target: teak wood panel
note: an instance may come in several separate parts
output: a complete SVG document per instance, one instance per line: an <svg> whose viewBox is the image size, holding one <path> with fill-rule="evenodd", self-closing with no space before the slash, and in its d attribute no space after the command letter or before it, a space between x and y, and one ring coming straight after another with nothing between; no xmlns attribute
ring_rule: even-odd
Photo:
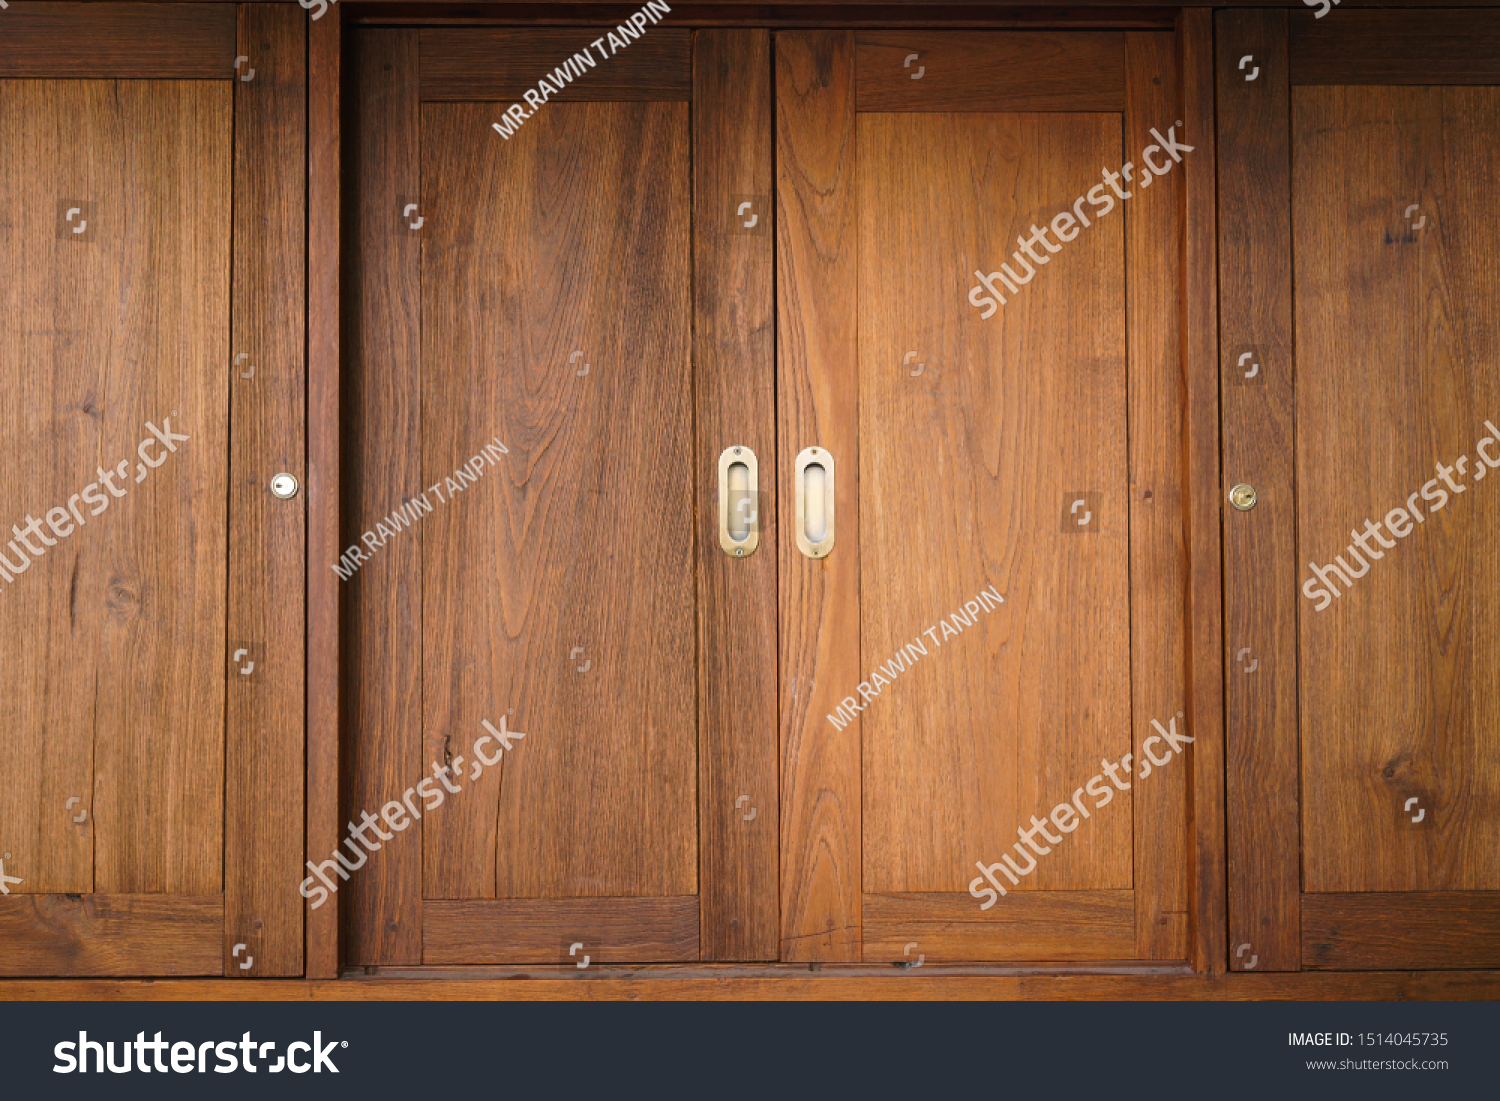
<svg viewBox="0 0 1500 1101"><path fill-rule="evenodd" d="M1125 108L1125 36L1118 32L1060 32L884 31L864 30L856 35L858 68L857 109L861 112L1040 112L1119 112Z"/></svg>
<svg viewBox="0 0 1500 1101"><path fill-rule="evenodd" d="M695 895L698 888L692 461L689 118L684 103L551 103L507 142L491 132L489 104L432 104L422 107L423 204L422 335L422 485L440 483L496 437L510 450L493 469L423 519L423 760L446 763L465 756L463 790L424 822L424 892L427 899ZM500 762L469 784L473 743L486 720L526 734Z"/></svg>
<svg viewBox="0 0 1500 1101"><path fill-rule="evenodd" d="M58 526L0 548L7 574L0 598L0 623L13 644L0 668L0 720L6 732L6 782L0 789L0 851L13 893L210 894L223 890L224 590L229 311L231 107L227 84L102 81L7 81L0 98L0 190L15 204L0 235L0 435L10 454L0 486L7 526L51 514ZM169 454L146 426L170 420L176 451Z"/></svg>
<svg viewBox="0 0 1500 1101"><path fill-rule="evenodd" d="M0 974L58 977L121 976L222 976L223 895L189 895L166 893L62 895L13 895L0 898Z"/></svg>
<svg viewBox="0 0 1500 1101"><path fill-rule="evenodd" d="M862 651L871 672L913 642L931 650L868 702L862 718L865 892L963 892L978 860L989 866L1017 844L1017 826L1067 800L1099 771L1101 757L1118 761L1131 751L1124 235L1122 218L1101 215L988 320L967 299L974 273L1010 263L1011 238L1089 189L1100 169L1123 161L1117 115L992 114L859 115L859 305ZM1121 789L1024 878L1017 890L1129 889L1132 884L1132 794ZM1069 530L1069 493L1087 498L1087 530ZM983 611L963 606L986 588L999 593L1005 604ZM905 360L913 349L926 368L915 378ZM953 626L922 636L954 612Z"/></svg>
<svg viewBox="0 0 1500 1101"><path fill-rule="evenodd" d="M196 80L233 78L236 53L236 5L232 3L80 3L45 0L12 0L0 21L0 78L115 79L163 79Z"/></svg>
<svg viewBox="0 0 1500 1101"><path fill-rule="evenodd" d="M854 34L847 31L795 31L775 35L778 451L788 457L814 445L832 453L836 466L836 546L826 558L814 560L799 552L790 524L783 527L777 540L780 615L781 861L781 959L791 961L858 961L861 957L861 860L860 719L836 730L825 717L862 677L859 632L859 580L857 264ZM777 491L782 500L794 500L792 462L778 463Z"/></svg>
<svg viewBox="0 0 1500 1101"><path fill-rule="evenodd" d="M224 972L231 977L301 975L303 955L303 903L297 886L304 878L305 494L282 501L268 491L271 479L284 471L305 482L306 25L301 8L244 4L239 13L239 50L256 64L254 81L235 81L234 237L231 352L220 364L246 352L255 372L231 371L227 649L248 648L255 668L248 676L226 661L228 686L225 710ZM231 953L237 943L246 944L255 966L245 971Z"/></svg>
<svg viewBox="0 0 1500 1101"><path fill-rule="evenodd" d="M1290 26L1290 77L1292 85L1500 85L1500 10L1419 10L1413 6L1388 10L1357 9L1341 10L1339 20L1319 19L1312 13L1294 10L1288 15Z"/></svg>
<svg viewBox="0 0 1500 1101"><path fill-rule="evenodd" d="M696 895L640 898L430 900L424 903L424 964L542 963L586 968L598 964L696 961L699 956L699 900Z"/></svg>
<svg viewBox="0 0 1500 1101"><path fill-rule="evenodd" d="M491 27L429 28L420 31L421 98L425 101L497 100L518 102L529 115L534 107L523 98L525 92L536 89L540 76L556 82L560 89L545 102L592 101L687 101L693 96L692 31L648 25L640 38L630 41L627 49L599 58L600 51L612 49L607 41L603 47L590 46L611 30L605 27L516 31ZM558 67L567 65L577 55L570 74L552 77Z"/></svg>
<svg viewBox="0 0 1500 1101"><path fill-rule="evenodd" d="M1146 760L1153 719L1165 724L1181 716L1180 730L1198 737L1186 713L1187 562L1182 409L1184 402L1180 315L1169 306L1181 300L1181 222L1184 174L1207 130L1200 134L1176 128L1182 142L1194 147L1172 171L1152 178L1148 187L1136 187L1125 209L1126 334L1128 375L1131 710L1135 761ZM1197 759L1196 741L1177 766L1155 770L1132 788L1137 957L1180 960L1187 956L1188 784ZM1180 123L1177 42L1171 34L1140 32L1125 35L1126 70L1125 149L1131 159L1156 143L1151 130L1161 132Z"/></svg>
<svg viewBox="0 0 1500 1101"><path fill-rule="evenodd" d="M1179 306L1184 402L1182 430L1185 530L1188 571L1186 610L1189 636L1186 647L1187 722L1195 741L1187 759L1192 771L1189 786L1189 959L1200 974L1220 975L1227 969L1226 915L1222 641L1217 294L1215 85L1212 11L1187 8L1178 14L1177 32L1184 126L1198 154L1183 163L1182 261Z"/></svg>
<svg viewBox="0 0 1500 1101"><path fill-rule="evenodd" d="M405 30L360 31L352 36L345 162L356 183L347 198L343 260L349 281L343 364L345 424L341 452L347 479L341 546L359 544L362 533L425 489L420 462L420 240L402 211L420 198L417 32ZM338 821L346 860L356 862L342 826L363 808L374 813L427 773L422 756L420 691L423 527L419 526L392 540L346 581L341 631L348 663L342 689L342 776L349 812ZM349 965L419 964L422 959L422 821L412 821L400 842L385 847L347 883L340 881L349 923L346 948ZM317 864L333 860L330 850L310 850L309 859ZM331 569L331 564L313 562L309 568Z"/></svg>
<svg viewBox="0 0 1500 1101"><path fill-rule="evenodd" d="M1423 892L1308 894L1303 898L1302 963L1308 969L1373 969L1402 970L1500 968L1500 892L1446 892Z"/></svg>
<svg viewBox="0 0 1500 1101"><path fill-rule="evenodd" d="M1295 453L1290 152L1285 11L1219 12L1217 25L1220 341L1222 447L1223 578L1229 936L1234 970L1256 957L1260 971L1297 968L1299 959L1299 762L1297 726L1297 552L1293 459ZM1259 498L1252 511L1237 511L1225 501L1232 485L1253 485ZM1260 73L1237 67L1247 53Z"/></svg>
<svg viewBox="0 0 1500 1101"><path fill-rule="evenodd" d="M698 826L703 959L711 960L773 960L778 958L777 584L776 433L774 345L771 72L769 32L756 30L695 31L693 288L696 443L699 789ZM759 478L754 505L763 544L746 559L727 556L718 540L718 456L728 446L749 447L757 457Z"/></svg>
<svg viewBox="0 0 1500 1101"><path fill-rule="evenodd" d="M1300 596L1303 886L1307 892L1500 890L1500 659L1495 610L1500 601L1500 481L1480 452L1500 463L1500 416L1499 224L1493 191L1500 178L1500 88L1308 87L1294 89L1292 119L1297 350L1298 585L1316 586L1307 564L1347 566L1347 584L1333 577L1333 595Z"/></svg>
<svg viewBox="0 0 1500 1101"><path fill-rule="evenodd" d="M1089 891L1031 891L1015 893L988 911L981 912L967 891L957 893L870 895L864 897L864 952L867 961L906 963L988 960L1125 960L1137 956L1137 904L1131 890L1093 890Z"/></svg>

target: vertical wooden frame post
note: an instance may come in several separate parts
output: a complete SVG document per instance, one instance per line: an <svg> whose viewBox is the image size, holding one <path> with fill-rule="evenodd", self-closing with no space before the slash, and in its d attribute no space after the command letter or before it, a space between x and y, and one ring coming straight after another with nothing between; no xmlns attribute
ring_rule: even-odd
<svg viewBox="0 0 1500 1101"><path fill-rule="evenodd" d="M788 525L778 532L781 632L780 720L782 764L781 879L781 959L789 961L860 961L862 953L861 727L858 718L837 730L825 717L860 678L860 590L858 469L857 242L855 174L855 37L852 31L794 31L775 35L778 448L787 456L813 445L830 451L840 473L837 502L838 544L826 559L803 557ZM782 500L793 500L792 463L779 463L778 488Z"/></svg>
<svg viewBox="0 0 1500 1101"><path fill-rule="evenodd" d="M1297 590L1292 276L1287 15L1283 10L1219 12L1217 20L1217 98L1219 125L1220 353L1223 448L1224 629L1229 969L1292 970L1300 967L1300 898ZM1225 500L1237 483L1255 487L1255 507L1240 511Z"/></svg>
<svg viewBox="0 0 1500 1101"><path fill-rule="evenodd" d="M693 147L694 339L698 524L699 883L702 957L706 960L775 960L778 954L778 786L776 704L777 663L776 446L770 53L770 34L764 30L702 30L694 33ZM758 460L760 489L753 502L761 531L772 543L745 559L732 558L720 547L716 501L720 453L729 445L749 446Z"/></svg>
<svg viewBox="0 0 1500 1101"><path fill-rule="evenodd" d="M243 676L226 661L224 893L224 969L229 977L293 976L303 974L303 901L299 892L304 851L305 491L283 500L271 492L272 478L288 473L305 486L306 38L307 15L294 5L241 4L238 10L237 52L249 60L234 84L233 253L231 284L231 348L249 354L256 371L248 381L237 372L231 381L227 617L228 650L245 648L256 669Z"/></svg>
<svg viewBox="0 0 1500 1101"><path fill-rule="evenodd" d="M340 303L339 268L341 8L332 8L325 18L310 22L308 34L308 324L307 541L307 778L306 834L308 854L330 853L339 840L340 820L338 756L339 626L339 578L329 566L339 558L339 371ZM338 900L336 895L306 914L306 977L336 978L340 969Z"/></svg>
<svg viewBox="0 0 1500 1101"><path fill-rule="evenodd" d="M1222 684L1221 511L1219 444L1218 316L1216 250L1216 148L1214 66L1212 13L1204 8L1182 10L1177 21L1184 131L1196 148L1184 161L1183 200L1181 328L1184 395L1183 446L1188 573L1187 604L1187 728L1194 741L1190 755L1188 893L1190 917L1189 952L1195 972L1213 974L1225 971L1224 729Z"/></svg>

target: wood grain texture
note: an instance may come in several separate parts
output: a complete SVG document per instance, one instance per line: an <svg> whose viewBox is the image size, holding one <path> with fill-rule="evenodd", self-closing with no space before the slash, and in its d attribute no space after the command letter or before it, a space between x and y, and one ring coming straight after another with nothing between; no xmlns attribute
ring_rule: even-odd
<svg viewBox="0 0 1500 1101"><path fill-rule="evenodd" d="M1104 114L872 114L859 116L860 492L863 679L915 641L930 650L867 703L863 725L864 887L866 894L963 891L977 872L1020 844L1017 829L1081 792L1107 758L1117 763L1131 751L1124 230L1119 210L1095 218L989 320L967 300L975 270L1018 269L1013 242L1100 183L1099 166L1121 163L1120 120ZM1121 790L1021 880L1019 890L1129 889L1132 884L1132 792ZM1088 495L1089 532L1064 528L1074 492ZM975 595L988 588L1005 604L983 611ZM912 349L928 367L916 378L904 360Z"/></svg>
<svg viewBox="0 0 1500 1101"><path fill-rule="evenodd" d="M588 53L592 66L581 58L573 68L583 70L569 81L559 75L560 91L547 99L566 102L689 101L693 90L691 31L648 25L643 35L616 52L606 36L614 32L605 26L570 29L527 29L523 31L486 27L420 30L421 99L425 101L458 101L491 100L520 102L529 115L534 110L523 94L537 88L539 78L548 77L577 54ZM591 45L603 36L604 45Z"/></svg>
<svg viewBox="0 0 1500 1101"><path fill-rule="evenodd" d="M235 74L236 4L224 2L200 4L166 3L81 3L34 0L12 0L0 23L0 78L119 79L231 79Z"/></svg>
<svg viewBox="0 0 1500 1101"><path fill-rule="evenodd" d="M1223 583L1228 842L1229 944L1250 944L1260 970L1298 967L1299 815L1297 712L1297 558L1293 458L1295 454L1289 139L1285 12L1220 12L1217 21L1220 341L1223 479L1218 496L1223 515ZM1254 485L1259 503L1243 513L1223 503L1232 485ZM1252 347L1262 384L1240 384L1239 357ZM1243 55L1252 54L1261 72L1252 83L1236 65Z"/></svg>
<svg viewBox="0 0 1500 1101"><path fill-rule="evenodd" d="M861 112L986 112L995 111L1118 112L1124 110L1124 35L1115 31L1085 32L975 33L971 31L864 31L856 35L858 64L857 110ZM919 55L907 66L911 54Z"/></svg>
<svg viewBox="0 0 1500 1101"><path fill-rule="evenodd" d="M689 112L676 103L552 104L507 142L489 130L490 107L480 104L423 104L422 483L454 498L424 518L423 759L442 765L463 756L464 790L425 821L424 897L431 899L696 895L698 888L691 365ZM527 737L475 780L473 742L502 719ZM496 436L510 451L461 494L442 483Z"/></svg>
<svg viewBox="0 0 1500 1101"><path fill-rule="evenodd" d="M1438 10L1350 10L1336 27L1331 20L1318 20L1312 12L1290 12L1290 76L1292 85L1500 85L1500 12L1492 8L1478 11Z"/></svg>
<svg viewBox="0 0 1500 1101"><path fill-rule="evenodd" d="M340 330L341 18L311 21L308 32L308 280L307 585L307 697L306 846L309 853L328 853L340 842L339 743L340 581L328 566L341 555L339 458L340 438ZM305 912L307 977L336 978L341 964L338 897Z"/></svg>
<svg viewBox="0 0 1500 1101"><path fill-rule="evenodd" d="M0 668L0 721L5 729L6 782L0 788L0 849L14 892L213 893L221 890L224 586L230 227L230 99L227 86L160 82L7 82L0 98L0 189L15 201L0 236L0 438L11 457L0 477L0 515L24 532L0 549L7 571L0 597L0 629L13 641ZM181 440L169 454L147 427L168 421ZM50 514L58 526L26 528ZM78 241L59 236L86 225Z"/></svg>
<svg viewBox="0 0 1500 1101"><path fill-rule="evenodd" d="M1222 637L1218 329L1216 218L1217 201L1213 14L1205 9L1182 11L1177 27L1184 127L1200 155L1184 159L1183 196L1181 327L1184 404L1183 417L1184 503L1188 560L1186 668L1188 730L1196 740L1186 758L1192 776L1188 790L1190 829L1188 897L1190 914L1189 954L1197 973L1217 976L1227 968Z"/></svg>
<svg viewBox="0 0 1500 1101"><path fill-rule="evenodd" d="M0 976L218 976L222 972L223 899L221 895L144 894L16 895L0 898Z"/></svg>
<svg viewBox="0 0 1500 1101"><path fill-rule="evenodd" d="M829 965L811 974L805 966L639 967L617 974L584 973L561 966L545 975L528 967L523 977L451 978L439 974L418 976L356 975L336 981L268 980L256 983L201 979L146 983L111 980L79 981L0 981L0 998L9 1001L81 1000L86 1001L412 1001L687 1000L1040 1001L1222 1001L1289 1000L1307 1001L1500 1000L1500 971L1285 972L1203 975L1170 972L1170 965L1152 964L1078 964L1061 974L1058 967L994 967L986 974L952 974L939 967L900 971L885 965L876 973L858 965Z"/></svg>
<svg viewBox="0 0 1500 1101"><path fill-rule="evenodd" d="M830 451L836 463L836 544L829 557L813 561L800 553L789 525L779 533L781 804L781 959L791 961L858 961L861 941L861 856L860 723L857 718L840 731L826 717L861 678L859 626L860 529L859 510L855 96L855 42L851 31L797 31L775 35L778 452L787 457L813 445ZM778 495L793 501L792 462L778 462Z"/></svg>
<svg viewBox="0 0 1500 1101"><path fill-rule="evenodd" d="M1016 891L983 913L968 892L864 896L864 952L866 961L915 962L924 955L924 964L973 960L1125 960L1137 954L1137 904L1132 890L1094 890L1090 891Z"/></svg>
<svg viewBox="0 0 1500 1101"><path fill-rule="evenodd" d="M1162 152L1152 133L1172 129L1180 117L1177 41L1172 34L1142 32L1125 35L1125 83L1124 145L1132 162L1144 151L1169 172L1144 180L1138 171L1132 200L1125 207L1129 457L1131 720L1135 761L1146 761L1148 747L1160 759L1159 743L1142 745L1154 735L1153 718L1164 725L1186 709L1187 566L1183 439L1182 317L1172 306L1181 301L1181 218L1184 167ZM1137 906L1135 954L1144 959L1181 959L1187 956L1189 768L1181 762L1154 771L1133 787L1134 898Z"/></svg>
<svg viewBox="0 0 1500 1101"><path fill-rule="evenodd" d="M1300 601L1304 889L1310 892L1498 890L1500 886L1500 671L1494 610L1500 601L1500 478L1487 480L1475 445L1500 418L1499 222L1492 192L1499 175L1500 90L1485 88L1315 88L1297 89L1293 95L1294 225L1297 253L1298 586L1311 576L1307 563L1364 566L1366 575L1333 586L1339 597ZM1462 493L1438 477L1441 463ZM1500 462L1500 444L1484 446Z"/></svg>
<svg viewBox="0 0 1500 1101"><path fill-rule="evenodd" d="M588 965L613 963L686 961L699 959L699 899L695 896L643 898L429 900L424 903L424 964L499 962L569 964L575 967L588 955ZM584 945L569 957L574 942Z"/></svg>
<svg viewBox="0 0 1500 1101"><path fill-rule="evenodd" d="M306 496L281 501L269 492L269 481L281 471L306 481L305 265L306 258L306 19L301 7L245 6L239 13L239 52L255 61L255 80L236 82L231 355L246 351L257 369L248 381L232 368L227 620L230 650L248 644L256 668L250 677L224 662L228 685L225 711L224 964L227 977L298 976L303 971L304 906L297 888L304 877ZM245 943L256 964L244 971L230 953L236 943Z"/></svg>
<svg viewBox="0 0 1500 1101"><path fill-rule="evenodd" d="M1500 892L1364 892L1360 893L1307 893L1302 900L1302 967L1310 969L1375 970L1479 969L1500 967Z"/></svg>
<svg viewBox="0 0 1500 1101"><path fill-rule="evenodd" d="M696 441L699 789L699 869L703 958L711 960L774 960L779 956L777 666L776 443L772 178L771 58L769 32L756 30L704 30L694 34L693 158L694 162L694 342ZM757 455L759 491L754 504L764 545L746 560L725 554L718 538L718 459L727 446L747 446ZM739 213L743 201L754 201L752 209Z"/></svg>
<svg viewBox="0 0 1500 1101"><path fill-rule="evenodd" d="M342 546L361 545L361 534L422 492L420 420L420 239L401 217L406 204L420 201L418 63L417 32L402 30L360 31L353 35L345 163L358 184L345 205L344 267L349 283L344 330L344 438L340 446L346 480ZM350 662L342 686L343 774L347 812L336 824L342 837L344 825L363 809L375 814L426 775L421 743L422 561L424 530L405 531L368 559L344 585L343 643ZM399 842L384 849L341 888L348 919L347 959L350 965L415 964L422 959L422 821L414 821ZM332 861L332 848L309 849L310 861ZM330 569L331 564L313 561L309 569Z"/></svg>

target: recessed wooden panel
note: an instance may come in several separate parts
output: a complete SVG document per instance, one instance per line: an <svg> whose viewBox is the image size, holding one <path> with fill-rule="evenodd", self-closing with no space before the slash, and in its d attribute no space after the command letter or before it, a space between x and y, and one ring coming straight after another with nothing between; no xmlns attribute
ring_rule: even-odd
<svg viewBox="0 0 1500 1101"><path fill-rule="evenodd" d="M1136 904L1131 890L1096 890L1088 891L1030 891L1014 893L982 913L968 893L864 895L865 959L869 962L916 962L924 955L929 962L985 960L1125 960L1136 956Z"/></svg>
<svg viewBox="0 0 1500 1101"><path fill-rule="evenodd" d="M776 450L774 350L771 69L769 32L761 30L703 30L695 33L694 160L694 297L698 601L699 822L703 957L712 960L772 960L778 957L778 831L776 517ZM729 557L719 545L717 508L719 455L728 446L748 446L758 458L759 478L754 510L766 543L746 560Z"/></svg>
<svg viewBox="0 0 1500 1101"><path fill-rule="evenodd" d="M14 642L0 668L0 715L5 731L7 781L0 790L0 853L16 892L217 893L222 887L224 584L230 225L230 100L228 86L171 82L7 82L0 96L0 186L14 201L0 240L0 438L10 450L0 489L7 525L53 520L0 548L7 573L0 597L0 626ZM147 425L174 436L170 452Z"/></svg>
<svg viewBox="0 0 1500 1101"><path fill-rule="evenodd" d="M1426 892L1305 894L1302 903L1302 964L1309 969L1366 969L1399 970L1500 968L1500 892Z"/></svg>
<svg viewBox="0 0 1500 1101"><path fill-rule="evenodd" d="M268 486L283 471L305 481L306 25L304 10L290 5L246 5L240 7L240 53L257 55L256 80L235 82L233 312L229 360L244 352L255 369L249 380L232 367L227 626L230 652L247 646L254 673L242 676L239 662L221 664L229 683L225 711L224 962L227 976L252 977L302 974L304 906L297 887L304 878L305 494L278 500ZM245 971L231 955L235 943L245 943L257 963Z"/></svg>
<svg viewBox="0 0 1500 1101"><path fill-rule="evenodd" d="M0 21L0 77L98 79L228 79L235 76L236 5L232 3L78 3L35 0L12 0Z"/></svg>
<svg viewBox="0 0 1500 1101"><path fill-rule="evenodd" d="M698 892L695 665L688 107L676 103L551 104L507 143L488 129L488 105L427 103L422 109L423 198L422 347L422 486L439 485L420 527L423 543L423 762L463 759L463 791L426 816L424 875L426 898L543 898L689 895ZM474 744L488 721L526 734L498 763L473 780ZM460 493L442 483L496 437L510 450Z"/></svg>
<svg viewBox="0 0 1500 1101"><path fill-rule="evenodd" d="M575 29L536 29L514 30L490 27L434 28L420 30L421 98L425 101L493 100L519 103L530 114L534 106L522 97L545 77L560 88L545 101L688 101L692 95L691 31L648 25L644 33L617 52L608 40L609 28L598 26ZM485 114L481 131L499 118L493 110ZM569 66L572 57L584 54L563 74L552 76L559 67Z"/></svg>
<svg viewBox="0 0 1500 1101"><path fill-rule="evenodd" d="M1184 168L1162 151L1153 134L1169 130L1193 151L1179 154L1187 161L1203 152L1179 126L1176 40L1170 33L1127 33L1125 147L1132 162L1144 151L1168 171L1132 188L1133 199L1125 206L1127 327L1129 376L1129 471L1131 686L1135 761L1147 761L1145 742L1155 733L1152 718L1164 724L1185 711L1186 562L1182 440L1183 386L1180 315L1164 306L1180 300L1181 277L1179 240ZM1187 957L1187 839L1189 767L1182 761L1132 783L1134 874L1139 958L1180 959ZM1183 720L1178 729L1191 734Z"/></svg>
<svg viewBox="0 0 1500 1101"><path fill-rule="evenodd" d="M1297 629L1294 392L1291 284L1291 196L1285 11L1219 12L1217 40L1219 167L1219 249L1222 481L1217 493L1223 528L1223 583L1230 946L1240 964L1258 955L1258 971L1298 967L1299 829L1296 636ZM1259 498L1252 511L1237 511L1225 501L1231 487L1242 482L1254 486Z"/></svg>
<svg viewBox="0 0 1500 1101"><path fill-rule="evenodd" d="M841 731L826 718L861 675L859 631L859 499L853 474L859 470L857 322L854 35L846 31L780 32L775 39L777 134L777 358L778 450L787 457L813 445L827 449L845 474L837 501L837 541L833 553L819 561L801 554L789 526L782 526L777 542L780 597L782 800L781 841L781 959L855 961L860 960L861 860L860 722L857 718ZM792 462L781 462L777 486L782 499L793 500Z"/></svg>
<svg viewBox="0 0 1500 1101"><path fill-rule="evenodd" d="M1124 110L1125 36L1118 32L1076 32L858 31L858 76L857 109L861 112L911 111L922 112L1058 111L1063 112L1100 112Z"/></svg>
<svg viewBox="0 0 1500 1101"><path fill-rule="evenodd" d="M1339 18L1317 19L1314 13L1294 10L1289 14L1291 83L1295 85L1453 85L1500 84L1500 10L1412 10L1414 6L1384 10L1339 9Z"/></svg>
<svg viewBox="0 0 1500 1101"><path fill-rule="evenodd" d="M350 285L344 364L346 422L342 453L347 480L341 543L369 552L360 535L426 489L421 470L420 270L421 240L405 207L420 200L417 32L404 30L361 31L354 36L346 162L360 183L347 208L344 263ZM423 530L412 530L392 539L344 581L344 641L351 660L344 686L342 726L347 765L344 781L349 810L339 828L361 809L374 813L427 775L421 744L421 634ZM347 959L354 965L416 964L421 960L422 821L413 821L399 843L386 847L341 888L351 917ZM333 859L331 848L310 850L309 859L320 864ZM332 564L313 562L309 568L332 569Z"/></svg>
<svg viewBox="0 0 1500 1101"><path fill-rule="evenodd" d="M1110 115L886 115L859 117L860 374L863 682L915 642L929 650L883 686L863 704L865 841L864 886L866 893L963 891L981 860L991 864L1018 843L1017 830L1090 784L1105 758L1117 762L1131 752L1124 222L1120 209L1094 217L987 320L968 298L975 271L1021 270L1013 241L1099 183L1099 166L1121 163L1121 121ZM1132 885L1132 793L1120 789L1025 878L1019 890L1126 889ZM975 595L989 588L1005 600L984 610Z"/></svg>
<svg viewBox="0 0 1500 1101"><path fill-rule="evenodd" d="M1500 601L1500 476L1480 459L1481 449L1500 463L1500 403L1500 264L1500 221L1493 192L1500 174L1500 88L1297 88L1292 111L1297 306L1298 585L1319 587L1310 564L1342 571L1326 575L1338 596L1300 594L1304 889L1324 892L1497 890L1500 882L1500 663L1494 612Z"/></svg>
<svg viewBox="0 0 1500 1101"><path fill-rule="evenodd" d="M42 895L12 895L0 898L0 975L72 977L101 976L202 976L222 974L223 899L221 895L144 894Z"/></svg>
<svg viewBox="0 0 1500 1101"><path fill-rule="evenodd" d="M699 958L699 904L696 896L644 898L429 900L424 903L424 963L429 965L497 962L520 963L581 964L694 961Z"/></svg>

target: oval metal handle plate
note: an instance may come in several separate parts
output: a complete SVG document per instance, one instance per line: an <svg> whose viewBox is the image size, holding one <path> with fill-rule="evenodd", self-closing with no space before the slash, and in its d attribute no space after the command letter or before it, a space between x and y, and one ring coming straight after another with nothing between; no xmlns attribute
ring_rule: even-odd
<svg viewBox="0 0 1500 1101"><path fill-rule="evenodd" d="M795 501L795 535L799 551L809 558L826 558L833 548L835 537L835 467L833 457L825 448L806 448L797 455L794 471Z"/></svg>
<svg viewBox="0 0 1500 1101"><path fill-rule="evenodd" d="M743 558L753 554L759 543L760 525L758 483L758 464L754 452L748 447L741 445L726 448L719 458L719 531L721 547L728 556Z"/></svg>

